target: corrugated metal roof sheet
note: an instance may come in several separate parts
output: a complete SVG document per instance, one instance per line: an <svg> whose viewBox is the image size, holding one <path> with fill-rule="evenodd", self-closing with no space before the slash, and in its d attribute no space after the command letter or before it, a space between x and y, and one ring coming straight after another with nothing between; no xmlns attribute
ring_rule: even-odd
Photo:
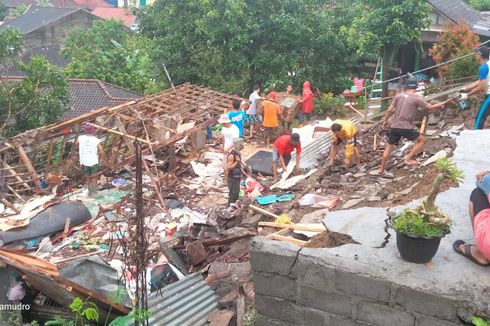
<svg viewBox="0 0 490 326"><path fill-rule="evenodd" d="M151 294L148 299L148 309L151 314L149 321L149 325L182 326L198 326L206 324L209 313L217 308L217 298L213 291L205 282L200 273L195 273L185 277L185 278Z"/></svg>
<svg viewBox="0 0 490 326"><path fill-rule="evenodd" d="M304 169L311 169L317 167L319 164L318 160L323 156L326 159L329 149L333 139L333 136L331 132L329 132L303 148L301 152L301 156L300 167ZM356 118L352 118L351 120L355 125L360 125L360 122ZM291 160L295 159L296 155L294 152L291 156Z"/></svg>

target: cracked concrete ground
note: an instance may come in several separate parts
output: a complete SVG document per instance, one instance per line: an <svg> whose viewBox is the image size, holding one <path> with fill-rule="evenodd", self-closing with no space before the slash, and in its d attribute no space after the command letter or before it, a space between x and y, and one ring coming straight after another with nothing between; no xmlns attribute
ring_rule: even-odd
<svg viewBox="0 0 490 326"><path fill-rule="evenodd" d="M454 160L459 168L463 169L465 176L464 182L457 188L453 188L439 195L436 202L453 220L452 232L442 240L437 254L429 264L419 265L405 262L400 257L396 247L396 243L393 230L389 230L392 236L384 249L375 248L383 242L385 236L384 227L384 221L386 217L386 210L382 208L364 208L333 212L329 213L324 221L330 230L349 234L362 245L351 244L329 249L304 249L301 254L319 256L321 252L330 257L335 256L339 257L343 264L356 265L360 268L369 264L370 274L385 278L398 284L420 289L440 295L472 301L478 310L488 315L490 314L490 268L481 267L458 255L452 250L452 243L459 238L470 243L475 243L468 213L468 202L470 194L475 186L475 175L479 170L490 170L490 129L481 131L464 131L457 139L457 147L454 153ZM406 206L415 207L419 201L415 201ZM394 210L400 210L404 207L398 207Z"/></svg>

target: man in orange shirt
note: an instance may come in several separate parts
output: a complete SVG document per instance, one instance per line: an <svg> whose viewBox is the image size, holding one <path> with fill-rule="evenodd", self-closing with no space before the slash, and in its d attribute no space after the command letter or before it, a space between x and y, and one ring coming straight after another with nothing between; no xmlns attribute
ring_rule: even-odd
<svg viewBox="0 0 490 326"><path fill-rule="evenodd" d="M281 108L279 104L274 101L275 97L273 94L269 94L267 99L262 101L263 113L263 126L266 130L266 141L268 146L271 142L271 138L276 137L281 113Z"/></svg>

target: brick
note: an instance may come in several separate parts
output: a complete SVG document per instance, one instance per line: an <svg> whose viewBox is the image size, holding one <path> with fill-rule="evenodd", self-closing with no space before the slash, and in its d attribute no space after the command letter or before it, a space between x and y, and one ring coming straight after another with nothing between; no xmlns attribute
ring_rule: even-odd
<svg viewBox="0 0 490 326"><path fill-rule="evenodd" d="M335 270L327 266L316 263L307 258L301 257L297 262L293 268L291 272L294 277L298 279L298 284L317 288L321 288L325 292L335 292Z"/></svg>
<svg viewBox="0 0 490 326"><path fill-rule="evenodd" d="M330 325L330 315L327 313L314 309L306 308L302 308L303 318L303 323L305 326L312 325L319 326Z"/></svg>
<svg viewBox="0 0 490 326"><path fill-rule="evenodd" d="M254 287L255 293L257 293L268 296L276 297L292 301L296 301L296 282L290 278L271 274L257 272L253 274Z"/></svg>
<svg viewBox="0 0 490 326"><path fill-rule="evenodd" d="M461 324L454 323L439 319L437 319L427 316L419 314L414 314L416 318L416 321L415 326L456 326Z"/></svg>
<svg viewBox="0 0 490 326"><path fill-rule="evenodd" d="M413 326L415 321L415 317L408 313L401 310L395 309L385 305L376 304L376 303L362 301L359 305L358 310L358 319L361 321L380 326Z"/></svg>
<svg viewBox="0 0 490 326"><path fill-rule="evenodd" d="M331 315L330 318L330 323L327 325L338 326L356 326L361 324L355 322L348 318L340 316L335 315Z"/></svg>
<svg viewBox="0 0 490 326"><path fill-rule="evenodd" d="M255 237L252 241L250 260L253 271L282 275L283 276L288 276L292 267L296 260L298 252L300 248L292 244L284 242L269 240L259 237Z"/></svg>
<svg viewBox="0 0 490 326"><path fill-rule="evenodd" d="M254 305L257 313L269 318L279 320L285 323L285 325L298 325L302 324L302 315L299 307L291 303L281 299L262 295L256 293L254 300Z"/></svg>
<svg viewBox="0 0 490 326"><path fill-rule="evenodd" d="M309 307L320 310L326 312L348 317L352 317L351 301L351 297L348 295L340 293L328 293L321 291L316 288L311 287L307 286L301 286L300 289L301 294L299 300L298 298L298 303L305 307Z"/></svg>
<svg viewBox="0 0 490 326"><path fill-rule="evenodd" d="M366 277L356 274L339 270L335 270L335 287L338 291L357 296L359 296L385 303L389 303L391 290L391 283L387 281L379 279Z"/></svg>
<svg viewBox="0 0 490 326"><path fill-rule="evenodd" d="M456 320L457 310L457 305L455 301L450 299L404 287L402 287L397 290L395 297L395 302L406 310L408 311L421 313L430 316L451 321Z"/></svg>
<svg viewBox="0 0 490 326"><path fill-rule="evenodd" d="M277 320L278 319L273 319L257 313L256 315L256 319L255 326L296 326L292 324L287 324L283 321Z"/></svg>

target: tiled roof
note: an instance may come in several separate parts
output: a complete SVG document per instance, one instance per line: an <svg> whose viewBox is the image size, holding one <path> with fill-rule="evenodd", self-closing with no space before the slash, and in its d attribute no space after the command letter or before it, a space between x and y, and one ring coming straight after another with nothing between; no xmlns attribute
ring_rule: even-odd
<svg viewBox="0 0 490 326"><path fill-rule="evenodd" d="M77 11L83 9L77 8L64 8L48 7L32 6L23 14L1 25L0 29L4 29L8 27L14 27L20 30L23 35L25 35L44 26L48 24L56 21Z"/></svg>
<svg viewBox="0 0 490 326"><path fill-rule="evenodd" d="M93 10L96 8L103 7L113 7L112 5L103 0L72 0L76 3L81 7L84 8L86 8L92 11Z"/></svg>
<svg viewBox="0 0 490 326"><path fill-rule="evenodd" d="M27 6L34 6L38 4L38 0L4 0L3 2L6 7L9 8L14 8L18 6L23 4ZM63 8L76 8L80 7L72 0L50 0L50 4L54 7Z"/></svg>
<svg viewBox="0 0 490 326"><path fill-rule="evenodd" d="M99 80L85 79L69 79L70 105L72 110L64 113L60 120L70 119L103 107L112 107L132 100L139 99L143 96L139 94L122 88Z"/></svg>
<svg viewBox="0 0 490 326"><path fill-rule="evenodd" d="M114 8L100 7L96 7L91 13L101 18L110 19L110 18L123 21L124 25L128 27L132 26L136 21L137 17L133 15L125 8Z"/></svg>
<svg viewBox="0 0 490 326"><path fill-rule="evenodd" d="M485 36L490 36L490 22L478 11L469 6L465 1L461 0L429 0L429 3L440 13L455 23L461 22L465 22L471 26L475 33Z"/></svg>
<svg viewBox="0 0 490 326"><path fill-rule="evenodd" d="M65 120L74 118L83 114L91 112L104 107L112 107L134 100L143 98L140 94L127 90L118 86L95 79L68 79L69 93L70 100L69 105L71 110L64 113L60 118L60 120ZM7 76L9 77L2 77L14 81L18 81L22 80L23 76Z"/></svg>

